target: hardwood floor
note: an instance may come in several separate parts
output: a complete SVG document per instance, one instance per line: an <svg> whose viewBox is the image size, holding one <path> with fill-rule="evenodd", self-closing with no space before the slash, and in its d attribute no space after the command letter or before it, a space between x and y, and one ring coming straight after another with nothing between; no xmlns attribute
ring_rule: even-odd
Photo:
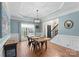
<svg viewBox="0 0 79 59"><path fill-rule="evenodd" d="M48 42L47 49L46 51L43 49L40 50L35 53L33 49L29 48L27 45L27 41L22 41L24 42L19 42L17 45L17 57L78 57L79 55L79 51L75 51L71 49L60 46L50 42Z"/></svg>

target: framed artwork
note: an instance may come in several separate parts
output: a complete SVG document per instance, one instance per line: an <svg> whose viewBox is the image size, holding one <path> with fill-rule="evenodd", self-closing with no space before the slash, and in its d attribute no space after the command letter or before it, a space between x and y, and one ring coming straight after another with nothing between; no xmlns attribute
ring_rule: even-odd
<svg viewBox="0 0 79 59"><path fill-rule="evenodd" d="M73 26L73 21L69 20L66 20L64 24L64 27L67 29L71 29Z"/></svg>
<svg viewBox="0 0 79 59"><path fill-rule="evenodd" d="M8 34L9 34L10 30L9 28L10 24L10 21L7 13L6 8L3 7L2 10L2 36L4 36Z"/></svg>

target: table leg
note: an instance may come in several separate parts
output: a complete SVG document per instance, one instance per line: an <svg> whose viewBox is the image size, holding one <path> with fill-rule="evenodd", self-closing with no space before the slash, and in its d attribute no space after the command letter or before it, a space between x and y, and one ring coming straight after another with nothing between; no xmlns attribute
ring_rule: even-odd
<svg viewBox="0 0 79 59"><path fill-rule="evenodd" d="M47 50L47 41L45 41L45 50Z"/></svg>
<svg viewBox="0 0 79 59"><path fill-rule="evenodd" d="M43 48L43 42L41 42L41 48Z"/></svg>

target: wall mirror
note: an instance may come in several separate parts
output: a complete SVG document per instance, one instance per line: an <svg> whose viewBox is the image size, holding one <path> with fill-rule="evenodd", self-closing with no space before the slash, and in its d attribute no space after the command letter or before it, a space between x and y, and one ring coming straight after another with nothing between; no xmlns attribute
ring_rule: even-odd
<svg viewBox="0 0 79 59"><path fill-rule="evenodd" d="M64 24L64 27L68 29L71 29L73 26L73 22L70 20L66 20Z"/></svg>

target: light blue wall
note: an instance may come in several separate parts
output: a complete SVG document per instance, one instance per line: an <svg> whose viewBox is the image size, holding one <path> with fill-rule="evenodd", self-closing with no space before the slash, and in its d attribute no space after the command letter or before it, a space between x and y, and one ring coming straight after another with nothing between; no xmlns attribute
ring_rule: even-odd
<svg viewBox="0 0 79 59"><path fill-rule="evenodd" d="M8 11L6 5L6 4L0 2L0 38L4 38L3 37L10 34L10 27L9 29L10 25L10 20L9 16L10 16L8 13Z"/></svg>
<svg viewBox="0 0 79 59"><path fill-rule="evenodd" d="M10 34L10 14L9 16L8 11L6 5L7 4L2 3L2 37L3 37Z"/></svg>
<svg viewBox="0 0 79 59"><path fill-rule="evenodd" d="M79 11L66 15L59 17L59 34L69 35L73 35L78 36L79 34ZM64 26L64 22L67 20L72 20L74 24L73 23L73 28L69 29L66 29Z"/></svg>
<svg viewBox="0 0 79 59"><path fill-rule="evenodd" d="M2 14L1 9L2 11L1 7L2 9L2 3L0 1L0 31L1 35L0 33L0 39L2 36Z"/></svg>
<svg viewBox="0 0 79 59"><path fill-rule="evenodd" d="M10 16L7 11L7 10L6 6L7 8L6 3L5 5L3 1L3 4L1 1L0 3L0 57L4 56L4 48L3 47L5 43L10 37L10 29L9 31L10 27L9 29L10 25L10 17L9 19Z"/></svg>
<svg viewBox="0 0 79 59"><path fill-rule="evenodd" d="M32 22L28 22L20 21L12 19L11 18L11 22L10 25L11 23L10 30L11 28L11 33L16 33L20 34L20 33L21 25L20 27L21 23L31 24L35 24ZM38 34L40 34L42 29L41 26L42 26L40 22L39 27L39 29L35 29L35 33Z"/></svg>
<svg viewBox="0 0 79 59"><path fill-rule="evenodd" d="M11 25L10 27L11 29L11 33L19 33L19 22L14 20L11 20L11 24L10 22Z"/></svg>

